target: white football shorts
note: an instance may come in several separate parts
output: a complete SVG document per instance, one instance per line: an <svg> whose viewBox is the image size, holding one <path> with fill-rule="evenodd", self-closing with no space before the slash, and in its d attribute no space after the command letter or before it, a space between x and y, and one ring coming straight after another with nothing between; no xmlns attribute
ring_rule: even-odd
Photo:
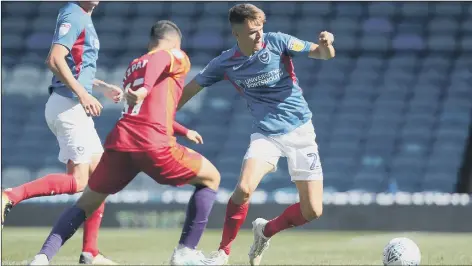
<svg viewBox="0 0 472 266"><path fill-rule="evenodd" d="M76 164L89 163L91 162L92 155L103 153L103 148L99 137L94 125L92 117L88 116L80 103L73 99L62 96L56 93L52 93L47 102L45 108L45 115L46 121L50 129L56 137L60 148L58 158L60 162L67 164L70 159Z"/></svg>
<svg viewBox="0 0 472 266"><path fill-rule="evenodd" d="M292 181L315 180L323 180L323 174L318 150L318 146L316 142L316 136L312 122L310 121L292 131L286 134L275 136L268 136L258 133L252 133L250 143L244 159L255 158L264 160L274 166L274 171L276 171L278 161L280 157L287 157L289 172Z"/></svg>

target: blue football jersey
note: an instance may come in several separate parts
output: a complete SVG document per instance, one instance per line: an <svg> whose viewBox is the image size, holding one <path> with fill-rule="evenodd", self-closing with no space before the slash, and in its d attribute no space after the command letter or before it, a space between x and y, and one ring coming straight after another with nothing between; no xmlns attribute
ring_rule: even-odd
<svg viewBox="0 0 472 266"><path fill-rule="evenodd" d="M279 135L288 133L311 119L312 114L303 95L294 71L292 57L297 54L303 54L307 56L310 50L311 42L304 41L283 33L264 33L263 38L263 48L250 56L244 56L237 45L213 59L195 78L196 82L203 87L207 87L223 79L229 80L244 97L247 103L248 108L254 119L254 124L257 132L267 135Z"/></svg>
<svg viewBox="0 0 472 266"><path fill-rule="evenodd" d="M76 2L70 2L60 9L57 19L55 32L52 43L62 45L68 49L70 53L67 55L66 60L74 76L84 87L90 93L92 93L93 82L96 72L96 63L100 46L99 40L90 15L85 12ZM51 85L49 89L63 96L73 98L77 96L68 88L55 76L53 76Z"/></svg>

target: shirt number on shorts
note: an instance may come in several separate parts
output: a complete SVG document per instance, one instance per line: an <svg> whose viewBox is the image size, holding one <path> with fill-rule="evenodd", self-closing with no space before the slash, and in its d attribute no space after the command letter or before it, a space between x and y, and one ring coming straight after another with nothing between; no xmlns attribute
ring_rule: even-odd
<svg viewBox="0 0 472 266"><path fill-rule="evenodd" d="M129 111L130 106L128 104L126 100L124 102L124 108L122 112L121 119L125 113L126 114L133 115L133 116L138 115L140 110L143 103L143 101L131 107L132 108L130 113L128 113ZM125 93L127 93L131 86L131 84L127 84L127 85L125 88ZM132 85L136 85L138 84L134 84ZM133 82L136 83L138 82Z"/></svg>
<svg viewBox="0 0 472 266"><path fill-rule="evenodd" d="M318 159L318 155L315 153L308 153L307 156L309 157L313 157L313 158L312 162L310 166L310 170L312 170L316 169Z"/></svg>

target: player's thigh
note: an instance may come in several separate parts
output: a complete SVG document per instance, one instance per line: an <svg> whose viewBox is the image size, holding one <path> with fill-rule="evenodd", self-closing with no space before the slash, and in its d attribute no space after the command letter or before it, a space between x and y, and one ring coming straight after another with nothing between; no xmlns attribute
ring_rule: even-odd
<svg viewBox="0 0 472 266"><path fill-rule="evenodd" d="M58 159L65 164L70 160L77 164L90 164L94 154L101 154L103 150L100 139L95 129L94 123L91 117L87 116L81 105L71 99L53 94L48 101L45 113L46 119L49 126L57 138L60 150Z"/></svg>
<svg viewBox="0 0 472 266"><path fill-rule="evenodd" d="M323 180L323 174L319 152L318 146L316 142L316 136L311 121L296 130L280 137L277 140L281 145L285 155L287 156L289 172L293 181Z"/></svg>
<svg viewBox="0 0 472 266"><path fill-rule="evenodd" d="M299 193L300 202L300 206L303 216L309 221L317 218L322 215L323 207L323 180L301 180L303 181L297 180L299 181L295 181L296 186Z"/></svg>
<svg viewBox="0 0 472 266"><path fill-rule="evenodd" d="M101 159L97 167L89 179L88 186L92 191L103 194L114 194L125 188L134 178L139 173L139 169L132 163L132 157L130 153L111 150L106 150L103 154Z"/></svg>
<svg viewBox="0 0 472 266"><path fill-rule="evenodd" d="M219 186L219 174L215 167L206 159L203 156L196 152L179 144L168 147L164 147L149 151L133 154L133 160L139 167L143 171L160 184L174 186L181 186L199 181L214 184L210 187Z"/></svg>
<svg viewBox="0 0 472 266"><path fill-rule="evenodd" d="M270 138L259 133L255 133L251 135L250 144L245 155L243 160L240 178L238 185L244 190L249 190L253 191L258 185L263 177L270 172L276 171L279 158L283 155L282 151L278 145Z"/></svg>

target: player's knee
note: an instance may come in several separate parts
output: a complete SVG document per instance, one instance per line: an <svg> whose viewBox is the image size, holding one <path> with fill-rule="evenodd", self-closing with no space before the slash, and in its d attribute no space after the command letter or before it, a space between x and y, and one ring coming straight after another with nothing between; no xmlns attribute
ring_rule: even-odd
<svg viewBox="0 0 472 266"><path fill-rule="evenodd" d="M194 184L198 184L203 185L212 189L216 191L219 188L221 177L219 172L213 164L206 159L204 159L202 165L202 166L197 176L191 183Z"/></svg>
<svg viewBox="0 0 472 266"><path fill-rule="evenodd" d="M215 167L214 169L209 176L206 186L216 191L219 187L221 179L221 176L219 172Z"/></svg>
<svg viewBox="0 0 472 266"><path fill-rule="evenodd" d="M91 215L95 210L99 208L101 204L105 201L107 195L92 191L89 187L86 187L83 193L76 203L76 206L84 211L86 215L87 216Z"/></svg>
<svg viewBox="0 0 472 266"><path fill-rule="evenodd" d="M312 203L305 204L301 203L301 211L303 216L306 220L311 221L319 218L320 217L321 217L323 210L323 206L322 204Z"/></svg>
<svg viewBox="0 0 472 266"><path fill-rule="evenodd" d="M255 190L255 187L248 182L240 182L237 186L233 194L232 198L234 202L238 204L242 204L248 202L251 196Z"/></svg>

